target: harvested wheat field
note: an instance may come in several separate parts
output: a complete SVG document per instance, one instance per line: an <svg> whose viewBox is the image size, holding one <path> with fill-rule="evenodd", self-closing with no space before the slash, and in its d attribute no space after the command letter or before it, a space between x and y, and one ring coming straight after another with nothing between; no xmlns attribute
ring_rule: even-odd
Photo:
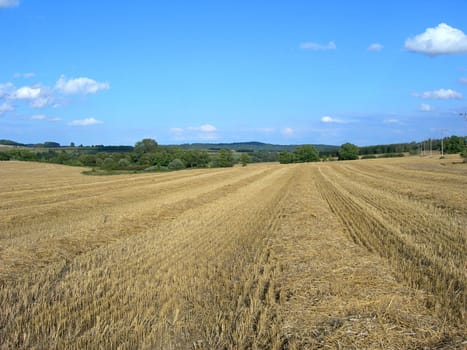
<svg viewBox="0 0 467 350"><path fill-rule="evenodd" d="M410 158L289 165L267 164L231 168L182 171L170 173L105 176L83 176L82 169L40 163L0 162L0 348L67 349L396 349L462 349L467 339L464 331L466 295L467 164L452 164L452 159Z"/></svg>

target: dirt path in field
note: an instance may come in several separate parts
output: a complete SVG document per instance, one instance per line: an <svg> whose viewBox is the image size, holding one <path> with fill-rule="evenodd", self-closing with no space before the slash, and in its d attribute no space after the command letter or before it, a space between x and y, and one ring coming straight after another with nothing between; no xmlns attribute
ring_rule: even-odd
<svg viewBox="0 0 467 350"><path fill-rule="evenodd" d="M0 344L8 348L81 348L216 349L381 349L460 347L459 331L432 314L427 291L412 289L403 278L396 280L397 270L370 244L353 240L352 221L338 214L344 202L357 223L366 208L357 206L372 200L374 211L385 210L396 219L398 213L384 206L385 194L357 186L359 191L353 192L342 183L342 170L319 164L289 165L259 165L243 168L185 171L174 173L108 177L83 177L72 168L38 164L36 168L12 162L0 169L0 175L18 174L0 186L0 253ZM365 167L365 177L374 175Z"/></svg>

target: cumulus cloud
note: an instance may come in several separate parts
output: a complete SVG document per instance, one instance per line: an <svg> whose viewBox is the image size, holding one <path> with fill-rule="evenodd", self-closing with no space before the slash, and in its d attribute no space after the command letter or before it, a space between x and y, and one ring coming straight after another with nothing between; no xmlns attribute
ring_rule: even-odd
<svg viewBox="0 0 467 350"><path fill-rule="evenodd" d="M53 100L54 99L50 96L41 96L37 98L32 100L30 104L32 108L42 108L50 104Z"/></svg>
<svg viewBox="0 0 467 350"><path fill-rule="evenodd" d="M332 41L331 40L328 44L324 45L318 43L310 42L305 42L300 44L300 49L306 50L321 51L334 50L337 48L334 42Z"/></svg>
<svg viewBox="0 0 467 350"><path fill-rule="evenodd" d="M40 96L41 92L41 88L39 87L35 88L27 86L25 86L16 90L13 95L12 98L20 100L32 100L36 99Z"/></svg>
<svg viewBox="0 0 467 350"><path fill-rule="evenodd" d="M97 120L96 119L91 117L92 118L87 118L79 120L74 120L69 123L69 125L74 126L90 126L94 125L103 124L103 121Z"/></svg>
<svg viewBox="0 0 467 350"><path fill-rule="evenodd" d="M426 112L432 111L433 109L433 107L432 106L428 104L422 103L420 106L420 110Z"/></svg>
<svg viewBox="0 0 467 350"><path fill-rule="evenodd" d="M2 103L4 104L0 104L0 116L8 112L13 110L13 107L7 103Z"/></svg>
<svg viewBox="0 0 467 350"><path fill-rule="evenodd" d="M54 99L50 92L48 88L41 87L37 87L23 86L15 91L11 94L10 94L9 98L16 100L24 100L29 101L31 108L42 108L52 103Z"/></svg>
<svg viewBox="0 0 467 350"><path fill-rule="evenodd" d="M8 8L15 7L19 5L19 0L0 0L0 8Z"/></svg>
<svg viewBox="0 0 467 350"><path fill-rule="evenodd" d="M408 38L405 42L405 48L410 51L425 54L431 56L435 56L445 54L458 54L467 53L467 36L460 30L443 23L434 28L427 28L425 32L412 38Z"/></svg>
<svg viewBox="0 0 467 350"><path fill-rule="evenodd" d="M381 51L384 47L384 46L378 43L374 43L370 45L367 50L370 51L376 52Z"/></svg>
<svg viewBox="0 0 467 350"><path fill-rule="evenodd" d="M321 118L321 122L326 123L344 123L344 121L340 119L334 118L330 116L324 116Z"/></svg>
<svg viewBox="0 0 467 350"><path fill-rule="evenodd" d="M458 99L462 99L463 95L462 94L451 89L438 89L440 90L428 91L421 93L415 93L414 95L418 97L420 97L424 99L436 99L445 100Z"/></svg>
<svg viewBox="0 0 467 350"><path fill-rule="evenodd" d="M56 83L55 89L65 94L93 94L99 91L109 89L110 87L109 83L105 82L98 82L90 78L84 77L69 79L68 80L62 75Z"/></svg>

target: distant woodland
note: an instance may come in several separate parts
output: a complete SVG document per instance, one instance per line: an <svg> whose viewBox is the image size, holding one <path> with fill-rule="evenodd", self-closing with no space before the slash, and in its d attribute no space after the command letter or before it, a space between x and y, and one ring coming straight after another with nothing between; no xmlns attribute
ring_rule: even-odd
<svg viewBox="0 0 467 350"><path fill-rule="evenodd" d="M368 146L361 147L348 143L339 146L327 145L276 145L257 142L225 143L212 144L202 143L175 145L159 145L154 139L144 139L138 142L133 146L115 146L97 145L87 146L71 144L66 146L50 141L38 144L25 144L9 140L0 140L0 160L14 160L47 162L75 166L83 166L102 171L128 171L132 172L147 171L168 171L189 168L230 167L238 163L244 166L249 163L272 162L289 163L336 160L349 160L363 158L390 157L398 157L408 155L425 154L429 152L458 153L466 155L467 137L451 136L443 139L435 139L416 142Z"/></svg>

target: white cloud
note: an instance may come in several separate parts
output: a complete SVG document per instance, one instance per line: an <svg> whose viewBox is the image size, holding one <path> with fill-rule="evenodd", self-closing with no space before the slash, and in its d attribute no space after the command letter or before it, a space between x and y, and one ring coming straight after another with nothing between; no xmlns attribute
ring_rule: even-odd
<svg viewBox="0 0 467 350"><path fill-rule="evenodd" d="M193 131L197 131L205 133L212 133L217 131L217 128L214 126L210 124L204 124L204 125L193 127L187 127L186 129L176 128L172 128L175 129L179 129L183 131L186 130Z"/></svg>
<svg viewBox="0 0 467 350"><path fill-rule="evenodd" d="M425 32L412 38L408 38L405 42L405 48L410 51L421 53L431 56L446 54L458 54L467 53L467 36L460 30L443 23L434 28L427 28Z"/></svg>
<svg viewBox="0 0 467 350"><path fill-rule="evenodd" d="M424 99L438 99L443 100L458 99L462 99L463 95L462 94L451 89L438 89L440 90L428 91L424 92L420 94L421 93L415 93L414 96L420 97Z"/></svg>
<svg viewBox="0 0 467 350"><path fill-rule="evenodd" d="M109 89L110 87L109 83L106 82L102 83L86 77L81 77L67 80L63 74L56 83L55 88L59 91L65 94L93 94L99 91Z"/></svg>
<svg viewBox="0 0 467 350"><path fill-rule="evenodd" d="M0 0L0 8L8 8L15 7L19 5L19 0Z"/></svg>
<svg viewBox="0 0 467 350"><path fill-rule="evenodd" d="M29 118L32 120L44 121L57 122L61 120L60 118L49 117L45 115L41 114L37 115L34 115Z"/></svg>
<svg viewBox="0 0 467 350"><path fill-rule="evenodd" d="M426 112L432 111L433 109L433 107L432 106L428 104L422 103L420 106L420 110Z"/></svg>
<svg viewBox="0 0 467 350"><path fill-rule="evenodd" d="M15 99L22 100L32 100L36 99L40 96L41 92L41 88L40 87L34 88L27 86L25 86L20 88L15 91L12 97Z"/></svg>
<svg viewBox="0 0 467 350"><path fill-rule="evenodd" d="M54 98L50 93L49 89L44 87L33 87L25 86L16 90L14 93L10 94L10 98L16 100L25 100L29 101L32 108L42 108L53 102Z"/></svg>
<svg viewBox="0 0 467 350"><path fill-rule="evenodd" d="M215 126L208 124L204 124L199 127L194 129L194 130L198 130L200 131L209 133L217 131L217 128Z"/></svg>
<svg viewBox="0 0 467 350"><path fill-rule="evenodd" d="M29 119L34 120L46 120L49 118L45 115L34 115Z"/></svg>
<svg viewBox="0 0 467 350"><path fill-rule="evenodd" d="M369 51L373 51L376 52L381 51L384 47L384 46L378 43L374 43L370 45L367 50Z"/></svg>
<svg viewBox="0 0 467 350"><path fill-rule="evenodd" d="M336 48L335 42L331 41L326 45L324 45L312 42L305 42L300 44L300 49L307 50L322 51L333 50L337 49Z"/></svg>
<svg viewBox="0 0 467 350"><path fill-rule="evenodd" d="M103 121L95 120L97 119L90 117L92 118L87 118L79 120L74 120L69 123L69 125L74 126L89 126L94 125L103 124Z"/></svg>
<svg viewBox="0 0 467 350"><path fill-rule="evenodd" d="M214 126L207 124L206 125L202 125L200 128L201 131L206 132L213 132L217 131L217 128Z"/></svg>
<svg viewBox="0 0 467 350"><path fill-rule="evenodd" d="M344 121L340 119L334 118L330 116L324 116L321 118L321 122L326 123L344 123Z"/></svg>
<svg viewBox="0 0 467 350"><path fill-rule="evenodd" d="M0 86L0 98L8 97L14 90L14 86L12 83L8 82L6 83L1 83Z"/></svg>
<svg viewBox="0 0 467 350"><path fill-rule="evenodd" d="M0 115L3 115L5 113L13 110L13 107L10 105L6 103L4 103L0 105Z"/></svg>
<svg viewBox="0 0 467 350"><path fill-rule="evenodd" d="M175 139L180 141L181 140L214 140L220 138L216 132L218 128L210 124L202 124L204 125L194 127L190 126L185 128L175 127L169 129L172 134L173 134Z"/></svg>
<svg viewBox="0 0 467 350"><path fill-rule="evenodd" d="M40 97L35 99L31 101L31 107L36 108L42 108L46 106L52 102L53 100L53 98L49 96L40 96Z"/></svg>
<svg viewBox="0 0 467 350"><path fill-rule="evenodd" d="M281 130L283 135L288 136L292 136L295 132L295 130L294 129L290 127L286 127Z"/></svg>

